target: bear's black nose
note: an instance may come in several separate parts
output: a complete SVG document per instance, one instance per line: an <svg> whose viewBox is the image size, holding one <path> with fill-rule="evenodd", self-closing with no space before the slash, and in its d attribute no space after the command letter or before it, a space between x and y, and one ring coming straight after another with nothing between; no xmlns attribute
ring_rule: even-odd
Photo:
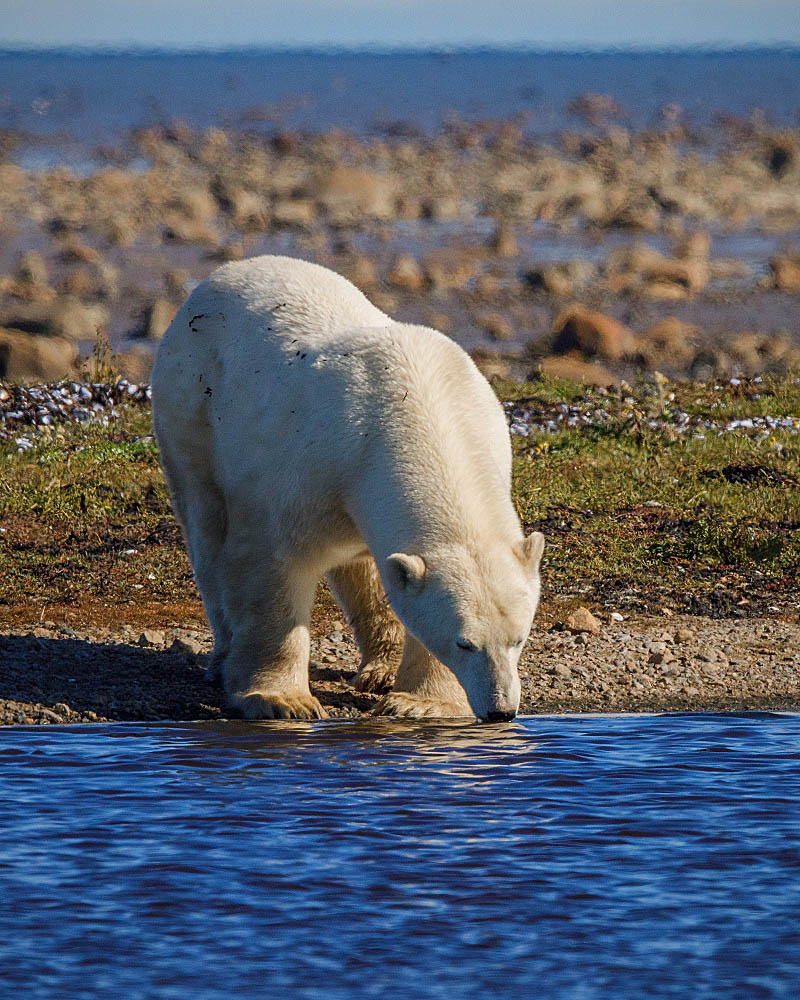
<svg viewBox="0 0 800 1000"><path fill-rule="evenodd" d="M487 717L488 721L493 723L510 721L515 717L516 713L512 711L507 712L505 711L490 711Z"/></svg>

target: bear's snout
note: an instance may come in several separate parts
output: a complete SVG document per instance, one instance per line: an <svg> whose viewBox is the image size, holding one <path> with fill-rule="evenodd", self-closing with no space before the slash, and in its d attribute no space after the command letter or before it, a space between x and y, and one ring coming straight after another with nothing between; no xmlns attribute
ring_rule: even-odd
<svg viewBox="0 0 800 1000"><path fill-rule="evenodd" d="M504 722L511 721L516 715L516 711L489 711L487 717L487 721L491 723Z"/></svg>

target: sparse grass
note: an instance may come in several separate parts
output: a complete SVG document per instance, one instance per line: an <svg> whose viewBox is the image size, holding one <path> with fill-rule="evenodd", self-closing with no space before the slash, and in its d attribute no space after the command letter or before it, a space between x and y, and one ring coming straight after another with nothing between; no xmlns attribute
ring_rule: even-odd
<svg viewBox="0 0 800 1000"><path fill-rule="evenodd" d="M643 384L633 391L634 404L555 379L526 385L496 384L499 398L527 401L535 411L563 403L608 410L607 423L515 440L514 496L522 519L546 533L545 597L561 596L621 607L669 607L722 614L755 612L770 604L791 605L799 600L800 555L800 435L781 430L755 437L742 433L677 435L668 426L649 427L648 418L679 409L714 421L768 415L800 417L800 383L774 379L757 386L668 386L674 400ZM190 568L170 508L147 409L122 407L122 418L109 428L70 424L35 437L35 447L20 454L13 443L0 444L0 604L79 604L90 598L112 605L196 599ZM757 475L745 482L730 482L722 472L732 466L771 469L774 482Z"/></svg>

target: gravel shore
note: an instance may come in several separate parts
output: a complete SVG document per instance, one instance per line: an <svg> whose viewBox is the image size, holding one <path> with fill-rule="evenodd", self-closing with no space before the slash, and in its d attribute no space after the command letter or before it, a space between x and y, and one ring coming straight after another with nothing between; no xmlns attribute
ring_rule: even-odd
<svg viewBox="0 0 800 1000"><path fill-rule="evenodd" d="M521 660L522 690L521 714L595 712L800 710L800 624L778 619L715 620L693 616L662 618L599 619L584 614L544 623L534 630ZM204 679L204 660L211 646L209 633L204 629L113 630L89 626L78 630L47 621L2 631L0 640L0 724L53 724L140 720L187 720L225 717L222 689ZM312 638L311 686L331 716L358 718L370 714L378 696L357 692L350 683L358 665L358 652L342 621L326 617Z"/></svg>

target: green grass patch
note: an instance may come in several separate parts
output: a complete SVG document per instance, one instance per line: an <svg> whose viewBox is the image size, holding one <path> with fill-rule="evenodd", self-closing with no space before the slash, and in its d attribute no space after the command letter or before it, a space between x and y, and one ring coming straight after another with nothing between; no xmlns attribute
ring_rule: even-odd
<svg viewBox="0 0 800 1000"><path fill-rule="evenodd" d="M642 386L612 396L557 379L519 385L496 383L498 395L545 417L565 405L590 415L590 424L514 438L514 500L526 526L543 530L548 540L544 568L545 596L579 597L619 608L666 606L724 614L756 611L771 603L796 603L800 558L800 435L792 429L675 434L675 419L679 411L714 422L769 416L800 420L800 383L789 377L738 386ZM76 603L89 594L113 602L184 600L196 594L158 460L149 409L122 406L120 419L109 426L70 424L32 435L34 447L21 453L12 441L0 446L0 603Z"/></svg>

